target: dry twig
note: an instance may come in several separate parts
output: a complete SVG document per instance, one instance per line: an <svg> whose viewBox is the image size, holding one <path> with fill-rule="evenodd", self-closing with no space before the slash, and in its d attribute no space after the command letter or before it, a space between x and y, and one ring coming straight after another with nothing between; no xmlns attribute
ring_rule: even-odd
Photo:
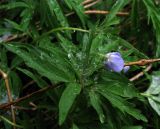
<svg viewBox="0 0 160 129"><path fill-rule="evenodd" d="M9 37L3 42L8 42L13 40L17 38L18 36L19 35L14 35Z"/></svg>
<svg viewBox="0 0 160 129"><path fill-rule="evenodd" d="M96 4L102 0L97 0L93 2L84 6L84 8L88 8Z"/></svg>
<svg viewBox="0 0 160 129"><path fill-rule="evenodd" d="M110 12L109 11L99 10L88 10L84 12L86 13L84 14L109 14ZM120 16L128 16L130 14L127 12L118 12L117 15Z"/></svg>
<svg viewBox="0 0 160 129"><path fill-rule="evenodd" d="M2 76L5 82L5 84L7 92L8 98L8 102L11 103L13 102L13 100L10 88L9 83L8 75L3 71L0 69L0 73ZM12 118L13 123L16 125L16 120L15 113L13 105L10 105L11 112ZM13 126L14 129L17 129L15 128L17 127Z"/></svg>
<svg viewBox="0 0 160 129"><path fill-rule="evenodd" d="M36 81L32 80L31 81L24 85L23 88L24 89L25 89L29 86L35 83L35 82Z"/></svg>
<svg viewBox="0 0 160 129"><path fill-rule="evenodd" d="M129 66L136 65L141 66L148 65L145 69L145 70L137 74L128 80L133 81L134 81L138 79L139 78L144 75L144 73L149 71L150 69L151 71L152 65L151 63L158 62L160 61L160 58L156 59L142 59L138 61L131 62L125 63L125 66Z"/></svg>
<svg viewBox="0 0 160 129"><path fill-rule="evenodd" d="M144 75L144 73L149 71L152 67L152 64L149 65L144 69L145 70L137 74L128 80L133 81L134 81L138 79L139 78Z"/></svg>
<svg viewBox="0 0 160 129"><path fill-rule="evenodd" d="M82 3L83 4L85 9L86 9L96 4L102 0L97 0L93 2L92 1L94 0L87 0ZM64 16L69 16L75 13L76 12L71 12L69 13L68 13ZM91 2L93 3L90 3ZM88 3L89 3L89 4L88 5ZM85 4L86 4L86 5L85 6Z"/></svg>
<svg viewBox="0 0 160 129"><path fill-rule="evenodd" d="M125 66L130 66L135 65L142 66L150 64L155 62L159 62L160 60L160 58L156 59L142 59L138 61L125 63Z"/></svg>
<svg viewBox="0 0 160 129"><path fill-rule="evenodd" d="M160 61L159 57L158 59L142 59L138 61L131 62L125 63L125 66L129 66L136 65L141 66L148 65L145 69L145 70L137 74L128 80L133 81L134 81L138 79L139 78L144 75L144 73L149 71L150 69L151 71L152 65L151 63L158 62Z"/></svg>
<svg viewBox="0 0 160 129"><path fill-rule="evenodd" d="M58 85L52 86L48 86L39 90L29 94L14 101L8 103L2 104L0 105L0 109L3 109L8 107L9 106L14 105L18 103L31 97L38 94L49 90L50 89L56 88L60 86L60 84Z"/></svg>

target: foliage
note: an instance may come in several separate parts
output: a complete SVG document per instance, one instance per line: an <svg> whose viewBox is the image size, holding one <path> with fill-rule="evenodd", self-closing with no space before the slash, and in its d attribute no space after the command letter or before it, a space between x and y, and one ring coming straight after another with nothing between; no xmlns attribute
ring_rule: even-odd
<svg viewBox="0 0 160 129"><path fill-rule="evenodd" d="M106 69L104 63L104 55L110 52L120 52L125 62L135 61L146 58L160 58L160 3L155 0L102 0L90 7L90 10L109 10L109 14L85 14L87 9L84 5L84 0L1 0L0 5L0 72L5 72L8 76L9 84L11 91L11 96L15 102L25 96L44 88L49 88L44 92L38 93L18 102L14 105L14 109L16 117L16 123L12 120L10 108L6 107L0 110L0 128L5 129L11 129L12 127L28 129L125 129L159 129L160 125L160 82L159 63L155 63L149 73L145 73L143 77L133 82L128 80L147 67L145 66L131 66L130 70L126 73L117 73ZM0 108L4 103L8 103L8 100L5 77L0 78ZM128 12L128 15L116 15L120 12Z"/></svg>

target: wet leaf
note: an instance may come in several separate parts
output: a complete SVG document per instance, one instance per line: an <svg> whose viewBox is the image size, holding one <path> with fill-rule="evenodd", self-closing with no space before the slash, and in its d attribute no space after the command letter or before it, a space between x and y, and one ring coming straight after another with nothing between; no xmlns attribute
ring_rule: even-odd
<svg viewBox="0 0 160 129"><path fill-rule="evenodd" d="M59 106L59 125L62 125L64 122L68 114L70 109L74 102L76 98L80 93L81 89L81 86L77 83L69 83L63 92L63 93L60 99Z"/></svg>

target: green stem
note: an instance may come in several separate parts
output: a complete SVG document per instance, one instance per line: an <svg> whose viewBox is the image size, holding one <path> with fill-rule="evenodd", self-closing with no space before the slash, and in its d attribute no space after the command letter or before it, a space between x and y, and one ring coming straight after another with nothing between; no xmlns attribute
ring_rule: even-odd
<svg viewBox="0 0 160 129"><path fill-rule="evenodd" d="M98 53L99 56L104 58L107 57L103 54Z"/></svg>
<svg viewBox="0 0 160 129"><path fill-rule="evenodd" d="M11 125L19 128L23 128L23 126L19 125L16 124L12 122L3 116L0 115L0 119L6 122Z"/></svg>
<svg viewBox="0 0 160 129"><path fill-rule="evenodd" d="M70 27L59 27L61 28L56 28L52 29L49 31L45 33L36 39L39 40L43 38L43 37L48 35L54 32L66 30L78 31L86 33L89 33L89 30L82 29L78 28Z"/></svg>
<svg viewBox="0 0 160 129"><path fill-rule="evenodd" d="M68 27L59 27L61 28L56 28L49 31L44 34L45 35L47 35L57 31L70 30L84 32L89 33L89 30L82 29L78 28Z"/></svg>
<svg viewBox="0 0 160 129"><path fill-rule="evenodd" d="M142 96L147 97L151 97L153 96L147 93L140 93Z"/></svg>

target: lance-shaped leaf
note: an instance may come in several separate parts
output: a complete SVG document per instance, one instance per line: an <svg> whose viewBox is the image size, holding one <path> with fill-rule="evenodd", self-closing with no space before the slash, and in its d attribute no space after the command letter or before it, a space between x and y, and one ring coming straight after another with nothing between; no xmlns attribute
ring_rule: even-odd
<svg viewBox="0 0 160 129"><path fill-rule="evenodd" d="M5 45L7 49L11 51L21 57L25 62L27 66L32 68L36 70L37 70L37 72L43 76L44 76L53 81L62 81L67 82L72 80L74 75L66 70L70 69L66 67L69 67L65 65L62 61L58 60L57 59L59 58L52 58L55 56L56 57L56 55L52 55L52 56L46 51L39 48L39 49L30 45L26 45L22 44L20 45L15 43L13 46L13 44L9 44Z"/></svg>
<svg viewBox="0 0 160 129"><path fill-rule="evenodd" d="M98 113L99 117L101 123L104 123L104 119L105 117L103 113L103 111L101 107L101 102L99 97L93 90L89 92L89 93L91 104L96 111Z"/></svg>
<svg viewBox="0 0 160 129"><path fill-rule="evenodd" d="M81 86L77 83L69 83L66 88L63 92L61 98L60 97L59 108L59 125L62 125L64 122L66 118L68 113L69 113L69 111L73 104L76 98L80 93L81 89Z"/></svg>

